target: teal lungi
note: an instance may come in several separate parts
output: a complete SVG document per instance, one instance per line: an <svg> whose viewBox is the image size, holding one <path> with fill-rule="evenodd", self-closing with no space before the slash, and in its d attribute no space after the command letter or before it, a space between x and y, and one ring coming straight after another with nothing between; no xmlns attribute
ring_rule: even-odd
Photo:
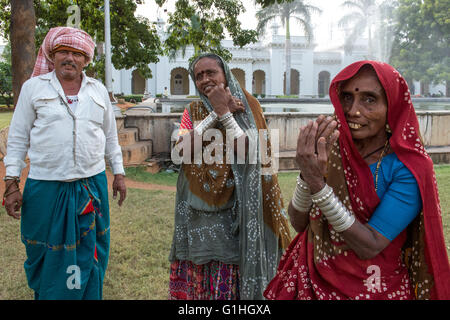
<svg viewBox="0 0 450 320"><path fill-rule="evenodd" d="M106 174L103 172L92 177L69 182L35 180L28 178L24 187L21 225L21 236L26 248L27 258L24 265L29 287L34 290L36 299L101 299L104 276L108 262L110 238L109 230L110 226L108 195Z"/></svg>

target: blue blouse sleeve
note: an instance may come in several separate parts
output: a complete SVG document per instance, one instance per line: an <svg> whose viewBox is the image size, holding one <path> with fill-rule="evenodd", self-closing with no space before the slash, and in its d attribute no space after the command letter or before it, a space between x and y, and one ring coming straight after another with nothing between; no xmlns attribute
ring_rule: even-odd
<svg viewBox="0 0 450 320"><path fill-rule="evenodd" d="M369 221L368 224L391 241L397 237L412 221L419 213L422 209L422 201L419 188L413 175L407 167L395 156L395 160L393 166L388 178L392 182L386 181L386 188L383 195L380 199L381 201Z"/></svg>

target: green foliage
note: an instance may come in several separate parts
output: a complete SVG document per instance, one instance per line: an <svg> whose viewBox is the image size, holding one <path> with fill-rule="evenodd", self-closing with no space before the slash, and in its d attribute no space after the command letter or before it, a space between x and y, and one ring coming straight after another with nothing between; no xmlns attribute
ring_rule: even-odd
<svg viewBox="0 0 450 320"><path fill-rule="evenodd" d="M13 102L12 79L11 56L11 49L9 43L5 48L5 49L2 55L3 60L2 62L0 58L0 103L5 105L9 108Z"/></svg>
<svg viewBox="0 0 450 320"><path fill-rule="evenodd" d="M156 27L146 19L134 16L137 5L144 2L141 0L113 0L110 9L112 56L112 63L116 69L127 69L136 68L144 78L151 78L152 74L148 64L159 62L158 56L162 53L160 41L156 31ZM80 27L92 36L97 43L104 42L104 0L45 0L41 1L35 0L36 26L36 50L38 50L49 29L53 27L66 25L69 15L66 10L71 5L78 5L80 9L81 20ZM9 27L10 9L9 0L0 0L0 28L5 38L9 39ZM97 52L95 60L88 68L87 73L104 80L104 55Z"/></svg>
<svg viewBox="0 0 450 320"><path fill-rule="evenodd" d="M295 0L255 0L255 3L261 5L263 8L268 7L277 3L277 4L286 3L294 1Z"/></svg>
<svg viewBox="0 0 450 320"><path fill-rule="evenodd" d="M156 173L150 173L146 171L146 167L142 166L136 167L129 167L125 168L126 177L135 181L143 182L151 184L155 184L167 186L177 186L178 173L175 172L171 173L163 171Z"/></svg>
<svg viewBox="0 0 450 320"><path fill-rule="evenodd" d="M169 23L168 36L164 43L166 53L173 59L180 50L183 56L188 45L194 46L194 55L191 59L191 61L199 54L205 52L213 52L223 57L226 61L230 61L232 56L230 52L221 46L221 42L225 37L226 31L231 37L235 45L241 47L252 42L256 42L257 38L256 31L243 29L238 19L239 13L246 11L240 0L176 0L176 11L169 14L168 25ZM155 0L160 5L164 4L167 0Z"/></svg>
<svg viewBox="0 0 450 320"><path fill-rule="evenodd" d="M392 53L391 64L397 68L407 80L411 81L412 79L429 83L450 83L450 48L448 44L450 43L450 6L448 0L399 0L399 5L397 13L398 21L396 28L396 37Z"/></svg>
<svg viewBox="0 0 450 320"><path fill-rule="evenodd" d="M12 78L11 65L5 62L0 62L0 97L3 97L2 102L8 106L8 107L13 103L12 84Z"/></svg>
<svg viewBox="0 0 450 320"><path fill-rule="evenodd" d="M9 37L10 21L11 12L10 5L10 0L0 0L0 24L1 36L6 39Z"/></svg>

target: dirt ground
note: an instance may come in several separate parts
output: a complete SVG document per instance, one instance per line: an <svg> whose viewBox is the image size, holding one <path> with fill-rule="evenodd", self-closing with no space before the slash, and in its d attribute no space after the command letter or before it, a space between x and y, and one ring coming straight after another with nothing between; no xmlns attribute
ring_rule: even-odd
<svg viewBox="0 0 450 320"><path fill-rule="evenodd" d="M176 191L176 187L172 186L167 186L134 181L127 178L125 178L125 181L127 188L131 188L147 190L157 190L172 191ZM20 184L21 190L23 190L25 183L29 170L29 164L22 172ZM112 183L114 178L111 172L107 168L106 172L108 181L108 188L112 191ZM3 161L0 161L0 177L4 178L5 174L5 169ZM5 184L2 180L0 183L0 194L3 198Z"/></svg>

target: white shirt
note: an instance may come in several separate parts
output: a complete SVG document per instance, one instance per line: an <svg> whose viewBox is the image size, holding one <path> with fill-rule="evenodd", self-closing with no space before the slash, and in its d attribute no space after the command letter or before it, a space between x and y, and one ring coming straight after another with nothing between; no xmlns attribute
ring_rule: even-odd
<svg viewBox="0 0 450 320"><path fill-rule="evenodd" d="M42 180L54 180L61 181L89 177L97 174L105 170L105 156L108 161L114 174L124 174L122 154L118 141L115 117L107 90L100 82L83 74L82 84L78 94L78 104L74 112L68 106L66 97L59 81L54 71L49 73L29 79L23 84L10 126L7 147L7 154L4 159L7 176L20 176L22 170L26 165L24 160L28 151L30 162L30 171L28 176L33 179Z"/></svg>

